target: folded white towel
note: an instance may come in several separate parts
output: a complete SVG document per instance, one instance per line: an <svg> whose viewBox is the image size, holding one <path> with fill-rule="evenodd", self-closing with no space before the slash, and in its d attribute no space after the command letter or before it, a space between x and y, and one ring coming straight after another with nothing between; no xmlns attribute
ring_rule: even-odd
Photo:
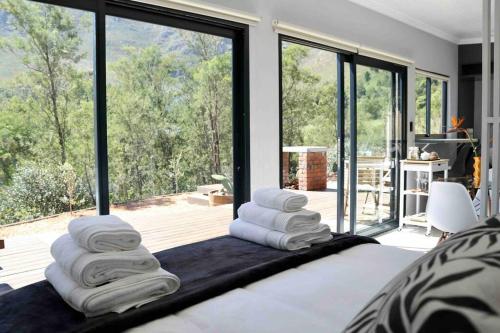
<svg viewBox="0 0 500 333"><path fill-rule="evenodd" d="M137 249L128 251L97 253L90 252L75 243L68 233L57 239L51 246L51 253L53 257L66 274L72 278L79 286L86 288L90 288L125 277L135 274L143 273L157 270L160 266L158 261L144 246L140 245Z"/></svg>
<svg viewBox="0 0 500 333"><path fill-rule="evenodd" d="M253 200L259 205L265 207L279 210L285 212L292 212L297 211L304 207L307 204L308 200L306 196L301 194L298 194L276 188L262 188L254 191L253 196Z"/></svg>
<svg viewBox="0 0 500 333"><path fill-rule="evenodd" d="M76 310L83 313L88 317L92 317L111 312L121 313L131 308L140 306L153 301L177 291L180 286L180 281L178 277L162 269L147 273L133 275L95 288L80 288L71 278L67 276L57 263L51 263L44 272L47 279L66 303Z"/></svg>
<svg viewBox="0 0 500 333"><path fill-rule="evenodd" d="M71 236L77 244L91 252L100 252L117 251L132 250L137 248L141 242L141 236L133 227L116 216L110 215L102 216L88 216L82 217L72 220L69 224L68 229Z"/></svg>
<svg viewBox="0 0 500 333"><path fill-rule="evenodd" d="M321 216L320 213L302 209L296 212L283 212L279 210L262 207L253 202L247 202L239 207L238 212L238 217L247 222L259 225L268 229L274 230L286 233L291 233L305 231L310 231L316 229L321 220Z"/></svg>
<svg viewBox="0 0 500 333"><path fill-rule="evenodd" d="M262 245L284 250L296 250L309 247L313 244L329 241L332 237L329 225L319 224L315 230L289 234L267 229L257 225L239 219L235 219L230 226L230 235L242 239L257 243Z"/></svg>

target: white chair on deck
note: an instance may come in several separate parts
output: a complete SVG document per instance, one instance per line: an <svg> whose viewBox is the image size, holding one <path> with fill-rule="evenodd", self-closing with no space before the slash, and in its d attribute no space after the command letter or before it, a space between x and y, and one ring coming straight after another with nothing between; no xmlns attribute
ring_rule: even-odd
<svg viewBox="0 0 500 333"><path fill-rule="evenodd" d="M429 196L426 211L426 218L431 225L443 232L439 242L443 241L449 234L453 234L464 230L479 222L471 199L466 189L462 184L450 182L432 182L430 187Z"/></svg>

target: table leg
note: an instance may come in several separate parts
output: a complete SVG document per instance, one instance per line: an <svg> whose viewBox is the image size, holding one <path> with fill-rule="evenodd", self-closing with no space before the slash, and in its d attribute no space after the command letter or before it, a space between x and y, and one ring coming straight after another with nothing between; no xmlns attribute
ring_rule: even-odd
<svg viewBox="0 0 500 333"><path fill-rule="evenodd" d="M401 163L400 172L400 177L399 186L400 190L399 207L399 230L401 230L403 226L403 220L405 196L403 193L405 189L405 172L404 163Z"/></svg>
<svg viewBox="0 0 500 333"><path fill-rule="evenodd" d="M415 212L417 215L420 211L420 195L416 195L416 203ZM420 179L421 175L421 172L416 170L417 176L416 178L417 184Z"/></svg>
<svg viewBox="0 0 500 333"><path fill-rule="evenodd" d="M381 166L379 172L379 176L380 182L379 187L379 191L378 208L377 206L378 214L378 219L379 223L382 223L383 221L383 189L384 185L383 176L383 166Z"/></svg>
<svg viewBox="0 0 500 333"><path fill-rule="evenodd" d="M433 174L432 167L430 167L428 173L429 174L428 179L428 195L429 193L428 200L430 197L430 189L433 177ZM430 222L426 219L427 228L426 232L426 236L428 236L431 234L432 226ZM447 172L446 170L445 172Z"/></svg>

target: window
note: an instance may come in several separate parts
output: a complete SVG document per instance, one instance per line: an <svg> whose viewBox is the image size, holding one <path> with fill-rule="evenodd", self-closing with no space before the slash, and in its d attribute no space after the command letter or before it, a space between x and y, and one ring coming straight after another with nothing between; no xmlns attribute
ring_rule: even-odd
<svg viewBox="0 0 500 333"><path fill-rule="evenodd" d="M335 203L337 199L336 191L338 163L337 136L337 53L331 51L283 40L281 46L282 119L282 183L284 188L296 190L314 191L306 193L309 199L308 209L320 211L323 219L331 221L334 228L337 214Z"/></svg>
<svg viewBox="0 0 500 333"><path fill-rule="evenodd" d="M70 216L73 212L95 207L95 186L93 130L94 100L93 84L94 76L93 45L94 15L89 12L57 6L24 1L4 1L0 8L0 17L5 21L0 33L4 42L0 48L0 225L43 218L51 216L55 229L64 215Z"/></svg>
<svg viewBox="0 0 500 333"><path fill-rule="evenodd" d="M51 262L50 243L66 231L69 221L80 216L112 213L131 223L142 235L142 243L153 252L226 234L240 204L249 200L249 133L248 26L150 5L110 0L78 1L56 0L0 0L0 239L5 240L5 247L0 254L0 283L15 288L43 279L43 270Z"/></svg>
<svg viewBox="0 0 500 333"><path fill-rule="evenodd" d="M406 83L406 68L386 62L353 54L280 34L280 113L281 145L280 154L281 162L280 173L282 186L289 190L307 194L309 201L306 208L321 213L324 223L328 223L333 230L367 234L379 232L381 228L390 228L397 217L397 167L401 152L404 90Z"/></svg>
<svg viewBox="0 0 500 333"><path fill-rule="evenodd" d="M172 245L176 245L180 238L193 242L228 233L228 224L233 218L232 192L218 198L227 204L211 208L209 191L222 189L220 177L227 179L229 183L233 183L232 128L232 39L112 16L107 16L107 110L110 207L111 214L122 216L129 222L146 223L152 219L163 222L161 233L172 239ZM149 250L160 250L165 248L166 242L160 242ZM195 224L197 231L193 235L192 228ZM134 213L139 206L140 213ZM137 36L150 36L143 39Z"/></svg>
<svg viewBox="0 0 500 333"><path fill-rule="evenodd" d="M448 81L421 73L417 73L416 78L416 105L415 128L415 133L428 135L445 133L447 129L447 87Z"/></svg>

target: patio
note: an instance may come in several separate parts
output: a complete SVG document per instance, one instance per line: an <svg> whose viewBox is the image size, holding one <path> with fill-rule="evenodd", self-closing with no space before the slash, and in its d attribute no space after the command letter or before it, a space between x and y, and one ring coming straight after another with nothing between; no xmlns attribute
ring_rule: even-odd
<svg viewBox="0 0 500 333"><path fill-rule="evenodd" d="M211 207L189 204L187 200L188 194L161 197L143 201L134 205L111 207L111 213L119 216L133 225L142 235L144 245L152 252L158 251L227 234L229 224L232 220L232 205L227 205ZM28 284L44 279L43 271L52 260L50 253L50 244L58 237L66 232L67 225L70 220L81 215L95 215L95 210L86 210L74 215L64 214L57 217L20 225L0 228L0 238L5 238L5 249L0 250L0 285L7 284L12 288L19 288ZM392 231L377 237L384 244L406 248L419 251L425 251L431 248L436 244L438 235L434 234L430 237L424 237L425 228L405 228L402 232ZM323 222L329 224L335 231L336 203L336 192L331 190L321 192L311 191L305 192L310 200L308 209L319 211L323 217Z"/></svg>

